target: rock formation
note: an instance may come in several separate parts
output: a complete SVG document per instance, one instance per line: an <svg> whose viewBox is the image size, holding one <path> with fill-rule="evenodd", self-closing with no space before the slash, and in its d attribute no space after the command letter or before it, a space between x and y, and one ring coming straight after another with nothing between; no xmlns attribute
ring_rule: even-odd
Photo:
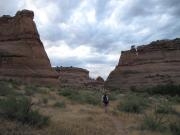
<svg viewBox="0 0 180 135"><path fill-rule="evenodd" d="M59 74L59 79L61 83L61 85L70 86L84 86L84 85L89 79L89 71L81 68L73 67L57 67L55 68L56 70Z"/></svg>
<svg viewBox="0 0 180 135"><path fill-rule="evenodd" d="M115 69L111 72L106 81L105 85L107 88L116 89L128 89L132 87L142 88L147 87L151 87L156 85L165 84L169 83L180 84L180 38L176 38L178 39L170 40L161 40L155 41L147 45L143 45L136 48L133 45L130 50L121 52L121 56L118 64Z"/></svg>
<svg viewBox="0 0 180 135"><path fill-rule="evenodd" d="M21 10L23 11L18 11L14 17L13 17L6 15L0 17L0 79L11 79L22 80L28 82L32 82L45 83L43 82L52 83L56 83L57 81L58 76L56 72L51 68L50 62L44 48L39 36L36 26L33 20L35 14L31 11L25 10Z"/></svg>
<svg viewBox="0 0 180 135"><path fill-rule="evenodd" d="M85 69L74 67L55 67L55 69L59 74L59 79L61 83L61 85L66 86L84 87L86 87L99 88L103 86L104 83L101 79L100 81L101 76L100 78L99 76L99 80L95 80L90 78L89 75L89 71Z"/></svg>
<svg viewBox="0 0 180 135"><path fill-rule="evenodd" d="M97 82L104 83L104 79L102 77L98 76L96 79Z"/></svg>

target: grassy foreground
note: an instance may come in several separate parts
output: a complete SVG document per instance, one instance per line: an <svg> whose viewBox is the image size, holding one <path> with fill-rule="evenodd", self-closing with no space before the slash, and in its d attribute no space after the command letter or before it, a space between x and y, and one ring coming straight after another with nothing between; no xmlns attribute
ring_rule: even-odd
<svg viewBox="0 0 180 135"><path fill-rule="evenodd" d="M30 135L45 135L43 134L52 135L145 135L180 135L180 97L174 93L170 96L166 94L156 94L155 90L151 90L151 93L140 93L134 92L124 93L117 91L109 92L110 99L110 104L108 109L108 113L105 113L101 101L102 93L99 91L82 89L68 88L56 88L33 86L24 85L14 82L8 82L0 81L0 135Z"/></svg>

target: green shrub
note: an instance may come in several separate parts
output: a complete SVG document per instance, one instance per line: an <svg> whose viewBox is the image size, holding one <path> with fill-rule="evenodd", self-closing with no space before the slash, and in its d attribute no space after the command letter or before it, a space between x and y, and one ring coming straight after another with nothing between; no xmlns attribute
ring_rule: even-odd
<svg viewBox="0 0 180 135"><path fill-rule="evenodd" d="M78 90L67 89L66 87L66 89L62 89L59 93L59 94L64 96L72 100L73 101L75 101L81 103L86 103L94 105L96 105L100 104L101 97L100 93L94 91L80 90L76 91Z"/></svg>
<svg viewBox="0 0 180 135"><path fill-rule="evenodd" d="M143 97L142 97L135 95L131 95L127 97L126 96L124 100L119 103L117 107L119 109L117 110L128 112L137 113L141 113L148 105L148 101Z"/></svg>
<svg viewBox="0 0 180 135"><path fill-rule="evenodd" d="M32 110L32 103L28 99L23 97L18 99L18 98L11 97L6 99L0 100L0 111L1 117L6 118L12 120L16 120L24 124L27 124L36 127L40 127L44 125L47 125L49 121L49 118L45 116L40 115L38 111L36 111Z"/></svg>
<svg viewBox="0 0 180 135"><path fill-rule="evenodd" d="M111 101L116 100L120 98L120 93L121 95L120 91L112 91L109 96L109 100Z"/></svg>
<svg viewBox="0 0 180 135"><path fill-rule="evenodd" d="M157 105L155 112L158 113L170 114L171 112L171 114L174 113L175 113L175 111L171 104L169 102L165 102L165 101Z"/></svg>
<svg viewBox="0 0 180 135"><path fill-rule="evenodd" d="M171 130L172 135L180 135L180 120L169 124L170 132Z"/></svg>
<svg viewBox="0 0 180 135"><path fill-rule="evenodd" d="M77 90L73 90L70 88L66 88L62 89L59 93L61 95L67 97L74 95L77 95L78 93L78 91Z"/></svg>
<svg viewBox="0 0 180 135"><path fill-rule="evenodd" d="M141 129L144 130L159 131L163 131L164 128L165 130L166 125L165 127L165 122L163 118L165 116L160 115L156 113L151 113L153 114L147 114L149 115L145 114L144 116L141 124Z"/></svg>
<svg viewBox="0 0 180 135"><path fill-rule="evenodd" d="M25 91L25 95L29 96L33 96L34 94L38 92L38 86L31 85L27 85L29 86L26 86Z"/></svg>
<svg viewBox="0 0 180 135"><path fill-rule="evenodd" d="M60 101L58 102L57 102L53 105L56 107L61 108L65 108L66 106L65 102L64 101Z"/></svg>
<svg viewBox="0 0 180 135"><path fill-rule="evenodd" d="M5 96L12 95L16 95L17 94L13 89L11 86L12 85L8 82L2 81L0 81L0 96Z"/></svg>
<svg viewBox="0 0 180 135"><path fill-rule="evenodd" d="M169 100L173 103L180 103L180 96L177 95L173 97L169 97Z"/></svg>
<svg viewBox="0 0 180 135"><path fill-rule="evenodd" d="M174 96L179 95L180 97L180 85L176 85L169 84L165 85L161 85L154 87L146 89L145 91L152 95L156 94L163 95L167 95Z"/></svg>

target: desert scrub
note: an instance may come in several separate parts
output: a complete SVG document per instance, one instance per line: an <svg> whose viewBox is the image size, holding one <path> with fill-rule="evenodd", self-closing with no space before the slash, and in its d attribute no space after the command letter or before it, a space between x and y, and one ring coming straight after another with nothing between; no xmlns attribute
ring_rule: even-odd
<svg viewBox="0 0 180 135"><path fill-rule="evenodd" d="M27 85L25 88L25 95L28 96L33 96L36 92L37 94L38 88L39 87L32 85Z"/></svg>
<svg viewBox="0 0 180 135"><path fill-rule="evenodd" d="M160 102L155 108L155 112L157 113L168 114L175 114L176 112L174 108L173 107L170 102L164 101Z"/></svg>
<svg viewBox="0 0 180 135"><path fill-rule="evenodd" d="M18 95L18 94L14 89L11 83L6 81L0 81L0 96L7 96L14 95Z"/></svg>
<svg viewBox="0 0 180 135"><path fill-rule="evenodd" d="M119 103L117 107L117 109L121 111L135 113L139 113L143 112L143 111L148 105L148 100L145 98L141 96L133 95L128 95L128 96L123 98L125 99L120 102Z"/></svg>
<svg viewBox="0 0 180 135"><path fill-rule="evenodd" d="M146 89L144 90L147 92L152 95L157 95L155 94L161 95L165 95L176 96L176 95L180 96L180 85L176 85L168 84L166 85L161 85Z"/></svg>
<svg viewBox="0 0 180 135"><path fill-rule="evenodd" d="M37 110L32 110L32 105L31 101L24 97L18 98L12 97L8 97L8 98L0 100L0 116L7 119L14 120L18 121L24 124L27 124L34 127L41 127L48 124L49 122L49 118L40 114Z"/></svg>
<svg viewBox="0 0 180 135"><path fill-rule="evenodd" d="M169 128L172 135L180 135L180 119L174 122L169 123Z"/></svg>
<svg viewBox="0 0 180 135"><path fill-rule="evenodd" d="M59 93L59 94L68 98L72 100L73 101L80 103L86 103L94 105L96 105L100 104L101 99L101 95L100 92L93 91L81 90L74 90L71 88L66 88L62 89Z"/></svg>
<svg viewBox="0 0 180 135"><path fill-rule="evenodd" d="M109 95L107 96L109 96L109 100L112 101L113 100L117 100L121 98L121 94L120 96L121 92L116 90L117 91L111 91Z"/></svg>
<svg viewBox="0 0 180 135"><path fill-rule="evenodd" d="M59 101L55 103L54 106L55 107L61 108L65 108L66 106L65 102L63 101Z"/></svg>
<svg viewBox="0 0 180 135"><path fill-rule="evenodd" d="M165 120L165 116L163 115L158 114L154 112L149 114L144 114L141 124L141 129L144 130L158 131L162 131L161 132L166 129L166 125L165 125L167 121Z"/></svg>
<svg viewBox="0 0 180 135"><path fill-rule="evenodd" d="M180 103L180 96L177 95L173 97L168 97L170 102L177 104Z"/></svg>

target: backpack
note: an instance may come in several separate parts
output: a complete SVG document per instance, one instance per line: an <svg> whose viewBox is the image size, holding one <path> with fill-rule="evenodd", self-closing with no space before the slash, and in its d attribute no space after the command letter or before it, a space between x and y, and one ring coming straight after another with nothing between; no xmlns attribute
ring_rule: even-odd
<svg viewBox="0 0 180 135"><path fill-rule="evenodd" d="M107 95L104 95L103 98L103 103L108 104L109 102Z"/></svg>

